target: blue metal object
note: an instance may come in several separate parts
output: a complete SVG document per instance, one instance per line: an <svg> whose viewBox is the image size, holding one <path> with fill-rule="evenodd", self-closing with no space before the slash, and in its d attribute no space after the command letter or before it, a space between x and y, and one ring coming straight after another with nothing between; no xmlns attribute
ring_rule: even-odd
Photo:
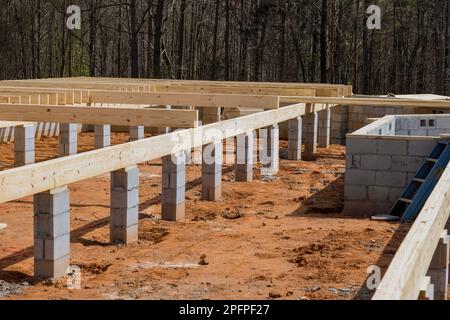
<svg viewBox="0 0 450 320"><path fill-rule="evenodd" d="M404 223L414 221L420 212L439 181L445 169L448 165L450 161L450 144L447 142L439 142L431 154L429 158L425 161L416 174L413 180L407 186L399 199L391 210L388 215L383 216L384 219L391 218L391 220L396 217Z"/></svg>

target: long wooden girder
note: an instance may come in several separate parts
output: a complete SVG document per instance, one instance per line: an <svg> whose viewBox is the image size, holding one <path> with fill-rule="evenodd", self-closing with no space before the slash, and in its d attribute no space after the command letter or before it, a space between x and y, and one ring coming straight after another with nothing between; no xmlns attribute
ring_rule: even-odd
<svg viewBox="0 0 450 320"><path fill-rule="evenodd" d="M445 108L450 108L450 100L427 100L411 99L389 98L360 98L328 97L280 97L280 104L305 103L312 103L310 104L319 103L326 104L345 105L368 106L386 106L409 107L422 107Z"/></svg>
<svg viewBox="0 0 450 320"><path fill-rule="evenodd" d="M94 177L127 167L142 163L217 141L239 135L249 131L258 129L299 117L306 113L306 107L303 103L278 109L262 112L197 128L178 131L171 133L124 144L109 147L71 156L30 165L0 172L0 203L11 201ZM326 105L316 105L316 111L326 108Z"/></svg>
<svg viewBox="0 0 450 320"><path fill-rule="evenodd" d="M96 107L63 106L23 105L11 104L0 104L0 120L13 121L45 122L68 123L75 123L99 125L108 124L112 125L131 126L163 127L182 128L191 128L195 126L198 120L198 111L192 110L171 110L149 109L123 108L94 108Z"/></svg>
<svg viewBox="0 0 450 320"><path fill-rule="evenodd" d="M189 106L204 107L234 107L260 108L267 109L277 109L279 106L279 100L278 96L261 96L239 95L203 94L158 93L132 93L110 92L92 92L90 96L90 103L122 104L153 105Z"/></svg>

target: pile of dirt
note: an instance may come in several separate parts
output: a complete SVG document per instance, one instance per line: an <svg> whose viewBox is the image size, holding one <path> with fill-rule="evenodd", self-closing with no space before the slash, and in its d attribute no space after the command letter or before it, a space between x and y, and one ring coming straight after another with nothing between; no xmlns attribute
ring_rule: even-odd
<svg viewBox="0 0 450 320"><path fill-rule="evenodd" d="M155 244L161 243L169 234L169 230L165 228L155 227L148 228L142 227L139 233L139 240L142 241L146 241Z"/></svg>

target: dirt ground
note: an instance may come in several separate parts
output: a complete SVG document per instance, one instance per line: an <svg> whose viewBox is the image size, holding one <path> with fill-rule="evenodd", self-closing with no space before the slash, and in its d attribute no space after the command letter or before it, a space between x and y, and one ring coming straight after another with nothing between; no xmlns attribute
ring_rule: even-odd
<svg viewBox="0 0 450 320"><path fill-rule="evenodd" d="M187 169L187 217L184 223L160 222L161 165L159 160L141 166L140 201L140 242L129 247L109 244L109 174L71 185L71 245L72 263L82 269L81 289L69 290L64 279L55 283L33 279L33 219L31 197L10 203L0 205L0 222L9 224L6 230L0 231L0 299L293 299L370 299L371 293L365 286L368 266L375 265L386 268L405 232L396 224L373 222L368 219L354 218L342 215L344 185L345 147L333 146L327 150L320 150L316 162L292 161L282 160L280 174L274 182L263 182L257 177L253 183L234 183L233 166L224 166L223 185L223 201L214 203L200 201L201 167L191 165ZM46 138L37 142L37 161L57 157L58 139ZM13 157L13 144L1 144L0 149L0 170L11 169ZM79 138L80 151L91 150L93 139L91 134L82 134ZM113 144L125 142L128 137L124 134L114 134Z"/></svg>

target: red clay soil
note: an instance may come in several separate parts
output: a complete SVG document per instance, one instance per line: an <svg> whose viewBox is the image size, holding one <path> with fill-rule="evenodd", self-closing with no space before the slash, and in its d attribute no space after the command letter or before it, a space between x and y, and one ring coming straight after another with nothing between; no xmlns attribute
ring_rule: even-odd
<svg viewBox="0 0 450 320"><path fill-rule="evenodd" d="M109 174L71 185L72 264L82 267L81 290L70 290L66 288L64 279L55 283L33 279L33 218L31 197L10 203L0 205L0 222L9 224L6 230L0 231L0 279L10 285L28 283L21 291L3 295L3 299L293 299L369 299L372 293L365 287L368 266L377 265L385 269L391 259L405 231L399 229L397 224L373 222L368 219L353 218L342 215L344 185L345 147L333 146L328 150L321 150L316 162L281 161L281 171L276 181L264 183L257 178L253 183L234 183L233 166L224 166L223 201L214 203L200 201L201 167L188 166L187 219L182 223L160 222L161 165L159 160L140 166L141 174L140 242L129 247L109 244ZM37 161L57 157L58 139L46 138L37 142ZM0 171L12 167L12 144L1 144L0 149ZM82 134L79 138L80 150L84 152L91 149L93 134ZM128 136L124 134L114 134L113 144L126 142Z"/></svg>

